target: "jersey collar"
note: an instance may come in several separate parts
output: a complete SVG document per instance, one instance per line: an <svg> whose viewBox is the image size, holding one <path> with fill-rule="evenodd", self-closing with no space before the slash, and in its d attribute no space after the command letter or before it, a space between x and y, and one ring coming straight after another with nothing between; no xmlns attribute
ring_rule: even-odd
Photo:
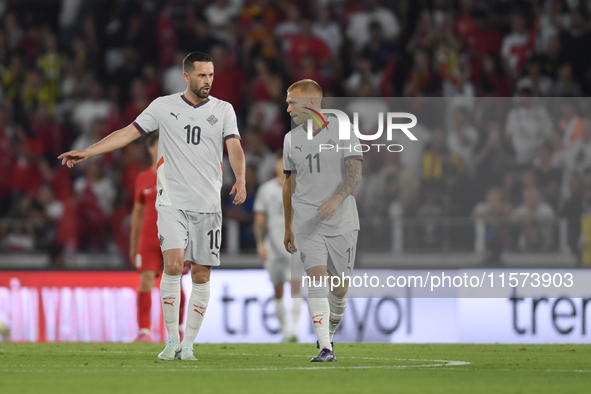
<svg viewBox="0 0 591 394"><path fill-rule="evenodd" d="M184 94L181 94L181 97L184 102L194 108L198 108L204 105L208 102L211 100L208 98L205 100L197 104L192 103L189 99L186 98Z"/></svg>

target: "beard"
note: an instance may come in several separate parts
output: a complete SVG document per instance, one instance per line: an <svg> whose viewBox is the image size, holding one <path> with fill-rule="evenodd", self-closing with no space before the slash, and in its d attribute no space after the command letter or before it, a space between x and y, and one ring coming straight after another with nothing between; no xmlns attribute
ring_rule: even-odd
<svg viewBox="0 0 591 394"><path fill-rule="evenodd" d="M190 85L189 87L192 92L198 97L201 99L205 99L209 97L209 92L204 92L201 90L205 87L199 88L195 85ZM211 86L208 87L211 89Z"/></svg>

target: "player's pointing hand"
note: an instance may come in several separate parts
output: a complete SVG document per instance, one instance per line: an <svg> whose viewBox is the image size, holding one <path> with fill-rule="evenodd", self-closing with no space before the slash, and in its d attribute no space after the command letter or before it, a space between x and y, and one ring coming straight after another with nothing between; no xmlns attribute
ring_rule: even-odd
<svg viewBox="0 0 591 394"><path fill-rule="evenodd" d="M234 205L238 205L243 204L245 200L247 195L245 185L245 181L236 181L236 182L233 186L229 194L231 194L229 195L235 194L234 201L233 200Z"/></svg>
<svg viewBox="0 0 591 394"><path fill-rule="evenodd" d="M82 151L78 150L73 150L75 151L70 151L62 154L57 158L62 160L62 165L67 165L70 169L75 165L83 162L89 158L88 154L83 149Z"/></svg>

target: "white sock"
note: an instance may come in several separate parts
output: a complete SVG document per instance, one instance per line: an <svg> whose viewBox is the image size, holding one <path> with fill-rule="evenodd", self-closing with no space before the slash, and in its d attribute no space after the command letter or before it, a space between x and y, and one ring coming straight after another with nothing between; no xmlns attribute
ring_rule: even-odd
<svg viewBox="0 0 591 394"><path fill-rule="evenodd" d="M281 334L284 336L286 335L286 312L284 302L282 298L273 298L273 300L275 307L275 315L279 321Z"/></svg>
<svg viewBox="0 0 591 394"><path fill-rule="evenodd" d="M163 315L168 334L168 338L173 338L180 341L179 332L179 317L180 303L181 281L181 275L175 276L171 276L164 273L163 272L160 287L163 311Z"/></svg>
<svg viewBox="0 0 591 394"><path fill-rule="evenodd" d="M192 286L192 291L189 299L186 325L184 338L181 345L190 345L192 346L202 324L209 300L210 296L210 282L201 284L193 283Z"/></svg>
<svg viewBox="0 0 591 394"><path fill-rule="evenodd" d="M323 279L319 285L312 280L308 289L308 308L313 325L319 344L320 349L327 348L332 350L329 337L329 327L328 320L330 312L330 308L326 293L326 283Z"/></svg>
<svg viewBox="0 0 591 394"><path fill-rule="evenodd" d="M291 317L291 326L290 335L295 335L297 331L298 326L301 313L302 299L298 293L297 296L292 294Z"/></svg>
<svg viewBox="0 0 591 394"><path fill-rule="evenodd" d="M330 310L329 327L330 339L332 343L335 332L338 326L341 321L345 311L347 304L347 297L338 297L329 292L328 299Z"/></svg>

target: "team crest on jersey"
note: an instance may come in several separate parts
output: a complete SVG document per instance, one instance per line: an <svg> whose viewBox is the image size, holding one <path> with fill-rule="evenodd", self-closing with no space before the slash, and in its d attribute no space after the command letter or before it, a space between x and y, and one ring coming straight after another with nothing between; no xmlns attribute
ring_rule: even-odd
<svg viewBox="0 0 591 394"><path fill-rule="evenodd" d="M300 251L300 255L302 263L305 263L306 255L305 253L301 252Z"/></svg>
<svg viewBox="0 0 591 394"><path fill-rule="evenodd" d="M206 119L212 126L219 121L218 120L218 119L213 115L212 115Z"/></svg>

